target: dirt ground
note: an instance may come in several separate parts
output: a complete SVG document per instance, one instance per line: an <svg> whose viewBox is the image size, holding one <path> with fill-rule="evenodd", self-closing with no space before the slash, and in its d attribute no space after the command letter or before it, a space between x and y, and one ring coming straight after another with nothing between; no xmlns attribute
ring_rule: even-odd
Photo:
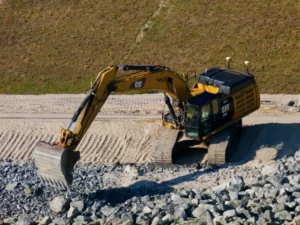
<svg viewBox="0 0 300 225"><path fill-rule="evenodd" d="M81 162L90 163L148 163L153 161L153 154L160 133L161 123L161 115L164 105L162 94L145 94L141 95L111 95L105 105L83 139L78 148L81 153ZM67 126L72 115L85 95L78 95L0 95L0 158L15 160L31 160L33 148L38 141L43 140L49 142L56 142L60 134L60 129ZM300 127L300 113L285 112L279 111L281 104L286 104L290 101L298 101L300 95L261 95L261 109L246 117L243 121L243 128L241 137L230 158L230 163L255 165L279 158L286 154L290 154L299 149L300 141L299 131Z"/></svg>

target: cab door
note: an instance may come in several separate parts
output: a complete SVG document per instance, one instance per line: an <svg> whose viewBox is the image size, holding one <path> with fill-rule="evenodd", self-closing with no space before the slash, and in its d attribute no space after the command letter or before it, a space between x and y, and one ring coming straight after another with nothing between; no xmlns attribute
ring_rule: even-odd
<svg viewBox="0 0 300 225"><path fill-rule="evenodd" d="M187 137L198 140L199 138L199 123L200 119L199 108L197 105L187 104L186 122L185 131Z"/></svg>
<svg viewBox="0 0 300 225"><path fill-rule="evenodd" d="M201 107L200 127L200 136L203 136L210 132L211 132L217 127L220 125L221 121L220 115L219 98L216 98L212 100L212 101Z"/></svg>
<svg viewBox="0 0 300 225"><path fill-rule="evenodd" d="M209 103L207 104L202 106L201 109L200 127L201 131L200 134L202 136L208 133L212 130L213 126L212 106L212 105L213 104Z"/></svg>
<svg viewBox="0 0 300 225"><path fill-rule="evenodd" d="M215 98L208 103L199 106L190 104L187 105L187 110L186 129L186 133L187 137L194 139L200 140L203 136L214 130L216 128L222 124L222 120L220 112L219 102L219 98Z"/></svg>

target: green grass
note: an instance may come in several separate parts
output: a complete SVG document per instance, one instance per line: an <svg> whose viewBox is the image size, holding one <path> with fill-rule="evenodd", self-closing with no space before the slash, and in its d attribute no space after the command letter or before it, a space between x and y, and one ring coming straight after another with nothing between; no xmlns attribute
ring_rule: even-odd
<svg viewBox="0 0 300 225"><path fill-rule="evenodd" d="M80 0L67 1L13 0L7 0L4 4L0 5L0 93L5 94L79 93L84 92L89 88L90 80L95 78L96 74L102 69L111 64L154 64L165 65L178 72L195 69L199 72L204 71L206 67L225 66L225 56L233 56L232 69L244 70L243 61L248 59L251 63L250 70L256 77L262 93L300 93L300 40L300 13L300 6L299 1L291 0L271 0L267 1L253 0L192 0L188 1L178 0L170 1L151 22L150 28L140 43L135 44L135 38L143 24L150 19L159 4L159 0L144 1L132 0L100 0L96 1Z"/></svg>

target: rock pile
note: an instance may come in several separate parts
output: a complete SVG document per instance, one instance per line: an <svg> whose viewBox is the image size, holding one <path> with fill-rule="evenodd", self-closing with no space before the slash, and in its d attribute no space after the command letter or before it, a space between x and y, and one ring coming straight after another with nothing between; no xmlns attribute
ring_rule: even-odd
<svg viewBox="0 0 300 225"><path fill-rule="evenodd" d="M143 165L138 167L125 165L106 166L87 168L79 168L75 170L73 191L67 200L65 193L43 185L38 178L36 168L29 164L18 165L8 161L0 163L0 223L13 224L31 224L35 223L44 224L118 224L126 225L135 224L229 224L270 224L297 223L300 219L300 150L293 156L285 157L259 169L250 167L246 173L253 172L256 178L252 183L245 182L246 176L233 176L229 181L202 191L194 189L175 189L165 182L158 183L151 181L138 181L129 187L114 187L114 180L105 180L103 175L108 173L113 174L117 172L128 173L132 172L134 176L138 176L142 173L155 173L160 169ZM214 176L236 168L223 166L223 170L213 169ZM186 170L188 168L174 167L170 170Z"/></svg>

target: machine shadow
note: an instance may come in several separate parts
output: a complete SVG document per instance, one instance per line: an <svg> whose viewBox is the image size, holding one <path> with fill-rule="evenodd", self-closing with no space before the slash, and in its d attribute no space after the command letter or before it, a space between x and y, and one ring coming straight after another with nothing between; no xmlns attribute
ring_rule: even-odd
<svg viewBox="0 0 300 225"><path fill-rule="evenodd" d="M220 168L209 168L179 177L170 180L164 181L159 183L145 180L139 181L127 187L113 188L105 190L97 190L97 200L103 200L107 202L112 206L114 206L125 202L125 201L134 197L142 197L147 195L150 196L163 195L170 192L174 191L174 188L171 186L185 182L192 181L196 179L203 174L208 173L215 171Z"/></svg>
<svg viewBox="0 0 300 225"><path fill-rule="evenodd" d="M169 180L158 183L157 182L142 180L135 183L127 187L113 188L106 190L100 190L96 192L98 200L104 200L110 203L112 207L134 197L142 197L147 195L151 196L158 195L162 195L173 191L174 190L173 186L180 183L192 181L207 173L216 172L220 169L225 168L231 165L241 165L255 159L262 160L267 160L266 161L279 159L287 155L292 155L300 148L300 136L296 135L300 128L300 124L289 124L270 123L264 124L246 126L243 127L239 140L233 143L231 147L229 163L219 167L212 167Z"/></svg>
<svg viewBox="0 0 300 225"><path fill-rule="evenodd" d="M298 123L291 124L271 123L267 123L265 124L249 125L243 127L239 138L235 139L232 144L229 148L228 155L228 162L237 165L244 164L252 160L257 160L261 162L280 159L285 156L293 155L297 151L300 149L300 124Z"/></svg>
<svg viewBox="0 0 300 225"><path fill-rule="evenodd" d="M147 195L149 196L158 195L162 195L173 191L172 187L155 182L151 181L143 180L142 181L138 181L135 183L127 187L112 188L105 190L100 191L100 195L98 195L98 199L107 201L110 205L114 206L121 203L124 203L125 201L134 197L142 197Z"/></svg>
<svg viewBox="0 0 300 225"><path fill-rule="evenodd" d="M298 123L293 124L271 123L266 124L248 125L242 127L240 135L233 140L227 151L227 162L233 164L243 164L252 160L267 161L279 159L286 155L291 155L300 149L300 134L298 134L300 129L300 124ZM180 149L177 154L175 164L186 165L198 163L200 164L208 150L204 148L192 148L190 149Z"/></svg>

